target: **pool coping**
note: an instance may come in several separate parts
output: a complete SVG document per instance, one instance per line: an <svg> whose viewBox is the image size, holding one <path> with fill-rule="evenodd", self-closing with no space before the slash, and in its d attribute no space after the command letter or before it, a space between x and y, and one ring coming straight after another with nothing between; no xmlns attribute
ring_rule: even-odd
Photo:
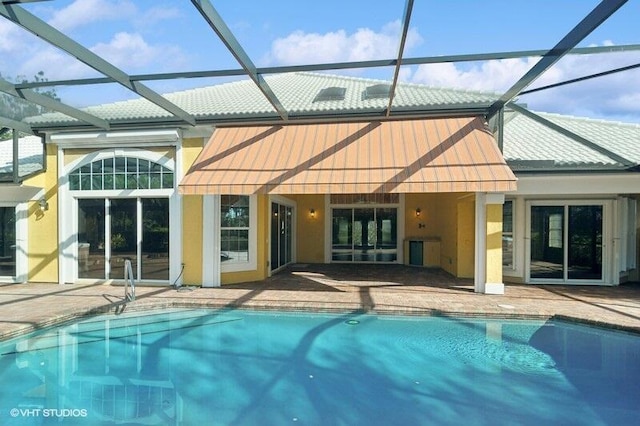
<svg viewBox="0 0 640 426"><path fill-rule="evenodd" d="M519 313L503 312L475 312L413 307L407 307L403 309L367 309L355 306L345 306L341 307L331 306L294 306L290 304L258 303L245 304L247 303L229 304L176 301L136 301L126 302L122 301L110 304L58 314L33 323L29 326L16 328L8 332L0 332L0 343L25 335L40 331L45 331L50 328L108 314L140 314L167 309L180 309L197 310L201 309L220 310L240 310L270 312L318 313L337 314L351 314L358 315L362 314L410 316L415 316L482 320L541 321L557 320L609 330L629 333L640 337L640 327L620 325L574 316L562 314Z"/></svg>

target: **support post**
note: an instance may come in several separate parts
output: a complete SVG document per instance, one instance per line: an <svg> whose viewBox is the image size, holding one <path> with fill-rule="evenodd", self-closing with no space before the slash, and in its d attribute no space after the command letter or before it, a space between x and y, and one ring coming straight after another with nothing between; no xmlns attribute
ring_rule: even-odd
<svg viewBox="0 0 640 426"><path fill-rule="evenodd" d="M490 193L477 193L475 209L475 258L474 291L478 293L491 294L504 294L504 287L502 273L502 206L504 202L504 194Z"/></svg>

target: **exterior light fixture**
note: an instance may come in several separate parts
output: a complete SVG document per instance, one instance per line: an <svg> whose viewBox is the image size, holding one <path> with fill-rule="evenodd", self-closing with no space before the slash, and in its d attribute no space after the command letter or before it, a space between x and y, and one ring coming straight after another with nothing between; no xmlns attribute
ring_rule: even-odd
<svg viewBox="0 0 640 426"><path fill-rule="evenodd" d="M316 214L315 209L311 208L309 211L309 214L311 218L315 218Z"/></svg>
<svg viewBox="0 0 640 426"><path fill-rule="evenodd" d="M39 207L42 212L46 211L50 208L49 207L48 203L44 197L43 197L39 199L38 202Z"/></svg>
<svg viewBox="0 0 640 426"><path fill-rule="evenodd" d="M420 217L421 213L421 209L420 208L416 208L415 213L416 217Z"/></svg>

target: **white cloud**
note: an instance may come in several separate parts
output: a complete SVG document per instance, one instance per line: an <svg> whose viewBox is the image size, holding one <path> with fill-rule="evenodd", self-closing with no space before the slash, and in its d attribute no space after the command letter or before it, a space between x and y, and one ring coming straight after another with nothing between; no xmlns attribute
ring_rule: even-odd
<svg viewBox="0 0 640 426"><path fill-rule="evenodd" d="M2 19L0 22L0 53L8 53L14 51L19 51L22 47L23 44L21 39L19 36L19 32L16 26L8 20ZM4 59L0 56L0 61Z"/></svg>
<svg viewBox="0 0 640 426"><path fill-rule="evenodd" d="M448 63L428 64L418 66L417 70L410 78L412 82L441 87L457 87L475 90L492 91L503 91L507 89L533 66L538 58L528 58L524 59L506 59L494 61L489 61L467 67L461 64Z"/></svg>
<svg viewBox="0 0 640 426"><path fill-rule="evenodd" d="M361 28L351 34L343 29L322 34L318 33L307 33L303 31L296 31L283 38L276 39L272 44L270 52L265 59L265 63L282 65L347 61L360 61L384 58L394 58L397 54L401 26L400 21L394 21L387 24L378 32L368 28ZM410 29L408 33L405 48L405 53L422 42L422 38L416 29Z"/></svg>
<svg viewBox="0 0 640 426"><path fill-rule="evenodd" d="M636 102L640 95L640 69L616 74L521 96L520 101L527 103L531 109L577 115L586 115L598 117L616 116L635 117L636 121L640 120L640 103ZM455 87L473 90L505 92L540 60L536 58L507 59L470 64L452 63L431 64L418 66L413 74L407 73L401 75L402 80L440 87ZM550 68L533 83L530 88L539 87L637 63L640 55L638 52L623 52L586 55L567 55ZM608 46L616 45L608 40L602 44Z"/></svg>
<svg viewBox="0 0 640 426"><path fill-rule="evenodd" d="M90 50L119 68L126 64L128 68L138 68L154 61L162 52L160 48L151 46L146 42L140 34L121 32L116 34L108 43L99 43Z"/></svg>
<svg viewBox="0 0 640 426"><path fill-rule="evenodd" d="M164 68L164 63L174 66L185 61L184 57L179 48L173 46L163 45L152 45L146 42L140 34L134 33L119 32L107 43L100 43L94 46L91 50L95 53L116 66L130 73L134 70L140 70L146 67L153 67L153 71L157 72Z"/></svg>
<svg viewBox="0 0 640 426"><path fill-rule="evenodd" d="M49 21L49 24L61 31L68 31L80 27L94 24L99 21L120 19L136 15L136 7L131 1L127 0L112 1L106 0L76 0L68 6L53 13L52 17Z"/></svg>
<svg viewBox="0 0 640 426"><path fill-rule="evenodd" d="M45 78L49 80L60 80L90 76L88 75L97 76L98 74L86 65L60 50L53 47L46 47L40 50L34 55L30 55L20 66L18 74L30 78L43 70Z"/></svg>
<svg viewBox="0 0 640 426"><path fill-rule="evenodd" d="M134 22L137 27L151 28L159 23L163 21L171 21L173 22L182 15L179 9L174 7L164 8L166 7L153 7L142 12L135 17Z"/></svg>

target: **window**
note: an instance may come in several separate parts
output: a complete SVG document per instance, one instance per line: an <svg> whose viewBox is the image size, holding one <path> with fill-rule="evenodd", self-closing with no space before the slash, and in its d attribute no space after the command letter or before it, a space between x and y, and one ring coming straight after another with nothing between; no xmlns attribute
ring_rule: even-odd
<svg viewBox="0 0 640 426"><path fill-rule="evenodd" d="M221 261L222 265L229 264L248 263L250 261L249 254L250 211L250 196L233 195L221 195Z"/></svg>
<svg viewBox="0 0 640 426"><path fill-rule="evenodd" d="M69 175L70 190L87 191L92 190L153 189L172 189L174 185L174 174L170 169L160 164L148 160L132 157L112 157L94 161L76 168Z"/></svg>
<svg viewBox="0 0 640 426"><path fill-rule="evenodd" d="M390 90L391 86L388 84L377 84L375 85L369 86L364 90L363 95L363 99L374 99L389 98L390 94Z"/></svg>
<svg viewBox="0 0 640 426"><path fill-rule="evenodd" d="M330 87L321 89L317 96L314 98L313 102L328 101L340 101L345 99L346 88L340 87Z"/></svg>
<svg viewBox="0 0 640 426"><path fill-rule="evenodd" d="M515 269L514 254L513 244L514 244L513 220L514 214L514 205L513 200L506 200L503 206L503 221L502 244L502 254L503 268Z"/></svg>

